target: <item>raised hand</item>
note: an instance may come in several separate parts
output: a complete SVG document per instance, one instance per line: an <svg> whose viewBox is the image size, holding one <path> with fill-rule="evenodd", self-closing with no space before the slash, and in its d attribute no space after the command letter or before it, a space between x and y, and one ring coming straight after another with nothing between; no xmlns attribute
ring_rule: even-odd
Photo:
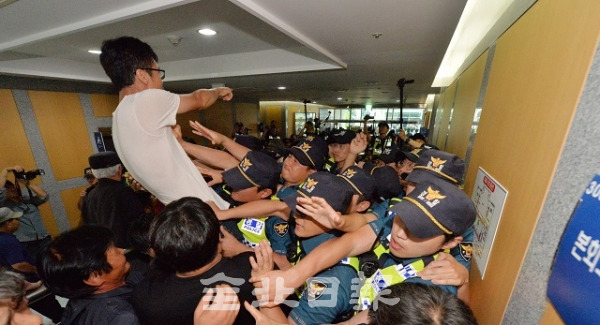
<svg viewBox="0 0 600 325"><path fill-rule="evenodd" d="M356 155L357 155L366 150L368 143L367 135L366 134L361 132L362 133L357 133L355 137L351 142L350 147L350 152Z"/></svg>
<svg viewBox="0 0 600 325"><path fill-rule="evenodd" d="M274 266L273 256L272 258L273 251L268 241L263 239L259 244L259 246L254 249L255 256L249 256L250 263L252 267L251 277L259 277L269 271L273 270Z"/></svg>
<svg viewBox="0 0 600 325"><path fill-rule="evenodd" d="M333 209L323 198L313 196L312 198L298 197L298 204L296 207L298 211L312 218L323 226L332 229L339 229L343 224L344 220L341 214Z"/></svg>
<svg viewBox="0 0 600 325"><path fill-rule="evenodd" d="M210 129L202 125L196 121L189 121L189 123L192 128L192 132L209 140L214 145L222 145L227 137L224 135Z"/></svg>
<svg viewBox="0 0 600 325"><path fill-rule="evenodd" d="M417 274L423 279L432 281L435 285L445 285L460 286L469 282L469 272L464 265L460 264L452 255L445 253L439 253L438 258L427 265L424 270Z"/></svg>

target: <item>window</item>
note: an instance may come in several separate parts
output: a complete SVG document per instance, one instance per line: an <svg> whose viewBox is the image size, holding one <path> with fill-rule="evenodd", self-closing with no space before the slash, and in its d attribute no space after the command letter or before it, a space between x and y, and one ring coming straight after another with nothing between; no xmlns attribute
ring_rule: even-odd
<svg viewBox="0 0 600 325"><path fill-rule="evenodd" d="M300 133L303 129L306 121L304 112L297 112L295 113L294 114L294 126L295 134L300 135ZM316 113L312 112L307 112L306 115L307 116L309 121L313 121L314 123L314 118L316 117Z"/></svg>

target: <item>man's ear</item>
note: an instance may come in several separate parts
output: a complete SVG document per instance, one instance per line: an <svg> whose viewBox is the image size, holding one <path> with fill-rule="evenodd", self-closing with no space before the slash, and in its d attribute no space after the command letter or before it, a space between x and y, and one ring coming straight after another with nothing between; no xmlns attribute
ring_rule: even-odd
<svg viewBox="0 0 600 325"><path fill-rule="evenodd" d="M362 201L357 205L356 210L358 212L362 212L360 213L367 211L371 204L371 202L367 201Z"/></svg>
<svg viewBox="0 0 600 325"><path fill-rule="evenodd" d="M462 236L458 236L444 243L441 248L444 249L451 249L455 247L464 240Z"/></svg>
<svg viewBox="0 0 600 325"><path fill-rule="evenodd" d="M272 190L267 188L260 191L260 197L263 199L269 198L273 193L273 191Z"/></svg>
<svg viewBox="0 0 600 325"><path fill-rule="evenodd" d="M147 71L143 69L137 69L135 72L135 79L140 81L141 82L146 85L150 82L151 78L151 77Z"/></svg>
<svg viewBox="0 0 600 325"><path fill-rule="evenodd" d="M89 286L98 287L104 283L104 278L103 280L102 274L100 274L96 272L94 272L86 279L83 282Z"/></svg>

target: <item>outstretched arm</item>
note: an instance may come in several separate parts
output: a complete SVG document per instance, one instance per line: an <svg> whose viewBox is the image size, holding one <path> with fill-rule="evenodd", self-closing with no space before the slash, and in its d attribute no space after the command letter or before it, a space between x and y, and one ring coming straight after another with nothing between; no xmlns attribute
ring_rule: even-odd
<svg viewBox="0 0 600 325"><path fill-rule="evenodd" d="M398 134L401 140L406 144L412 147L413 148L418 148L422 145L420 143L414 140L407 136L405 130L401 129Z"/></svg>
<svg viewBox="0 0 600 325"><path fill-rule="evenodd" d="M184 150L188 155L206 165L224 169L234 168L240 162L230 154L226 152L201 145L194 144L183 140L182 135L181 128L178 124L172 127L172 132L175 137Z"/></svg>
<svg viewBox="0 0 600 325"><path fill-rule="evenodd" d="M286 271L271 271L267 273L262 277L253 277L249 280L254 283L256 292L264 295L269 298L269 305L276 305L282 303L277 299L285 299L282 297L283 287L288 289L300 287L308 278L329 267L339 262L344 258L350 256L355 256L370 250L377 237L369 225L365 225L356 231L346 234L341 237L328 240L320 245L303 258L293 267ZM292 292L286 290L288 294Z"/></svg>
<svg viewBox="0 0 600 325"><path fill-rule="evenodd" d="M183 95L180 95L180 102L177 113L180 114L188 112L195 110L200 110L205 109L213 105L216 101L220 99L225 101L229 101L233 98L233 94L231 89L226 87L217 87L219 88L205 89L199 89L191 93Z"/></svg>
<svg viewBox="0 0 600 325"><path fill-rule="evenodd" d="M211 206L220 221L232 219L253 218L268 216L276 216L288 221L288 219L290 210L285 202L281 201L276 201L265 199L263 200L252 201L241 205L234 208L230 208L225 210L221 210L212 205Z"/></svg>
<svg viewBox="0 0 600 325"><path fill-rule="evenodd" d="M188 155L198 160L206 165L224 169L224 170L236 167L239 162L235 157L228 153L224 151L215 149L200 145L189 143L184 141L182 144L183 149L185 150Z"/></svg>
<svg viewBox="0 0 600 325"><path fill-rule="evenodd" d="M218 145L222 146L232 155L239 161L243 159L250 150L250 149L236 142L232 139L224 135L210 129L202 125L196 121L189 121L190 125L193 129L192 132L198 135L202 136L211 141L214 145Z"/></svg>

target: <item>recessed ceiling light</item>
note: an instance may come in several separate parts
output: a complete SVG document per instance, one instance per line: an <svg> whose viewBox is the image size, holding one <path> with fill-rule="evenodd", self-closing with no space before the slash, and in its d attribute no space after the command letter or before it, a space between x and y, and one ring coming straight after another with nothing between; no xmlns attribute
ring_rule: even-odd
<svg viewBox="0 0 600 325"><path fill-rule="evenodd" d="M340 101L344 99L340 97L338 97L338 98L336 99Z"/></svg>
<svg viewBox="0 0 600 325"><path fill-rule="evenodd" d="M280 86L276 88L280 90L284 90L287 88L284 86Z"/></svg>
<svg viewBox="0 0 600 325"><path fill-rule="evenodd" d="M101 54L101 51L96 49L91 49L87 51L89 52L87 53L94 54Z"/></svg>
<svg viewBox="0 0 600 325"><path fill-rule="evenodd" d="M202 34L200 35L211 36L216 35L217 32L211 29L205 29L207 28L198 30L198 33Z"/></svg>

